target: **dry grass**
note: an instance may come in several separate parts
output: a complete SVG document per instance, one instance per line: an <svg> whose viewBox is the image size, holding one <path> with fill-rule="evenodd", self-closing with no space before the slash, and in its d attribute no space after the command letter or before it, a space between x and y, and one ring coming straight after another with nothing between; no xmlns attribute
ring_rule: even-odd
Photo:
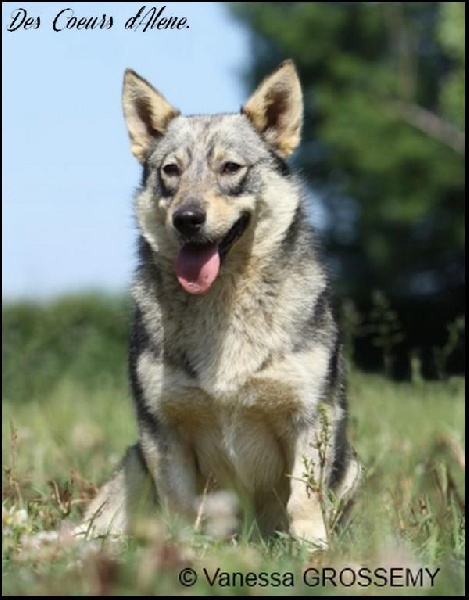
<svg viewBox="0 0 469 600"><path fill-rule="evenodd" d="M80 316L76 322L57 316L58 334L48 330L49 341L41 339L37 324L45 314L31 316L33 337L7 327L4 338L3 426L3 595L256 595L463 595L465 534L464 511L464 381L460 379L429 383L397 384L380 377L353 372L350 378L351 432L357 450L367 468L363 487L345 527L335 532L330 551L313 554L284 537L269 542L256 539L247 526L237 541L212 539L196 530L161 518L144 524L136 536L118 545L107 542L77 543L69 534L70 523L76 522L98 485L108 476L135 432L125 377L125 320L104 332L98 328L103 316L96 308L94 321L88 307L81 316L77 299L74 313L69 303L63 311ZM66 349L56 345L64 326L73 333L74 345L69 364ZM182 569L192 568L199 578L194 587L184 587L179 580ZM414 586L403 587L409 574L415 578ZM4 325L16 320L4 312ZM43 532L61 531L59 538ZM124 304L116 316L127 314ZM114 355L114 368L106 357Z"/></svg>

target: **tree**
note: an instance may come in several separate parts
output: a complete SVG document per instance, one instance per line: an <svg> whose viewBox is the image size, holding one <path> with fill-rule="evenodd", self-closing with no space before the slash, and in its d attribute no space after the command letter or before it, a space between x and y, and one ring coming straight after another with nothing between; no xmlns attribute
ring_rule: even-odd
<svg viewBox="0 0 469 600"><path fill-rule="evenodd" d="M250 88L284 59L290 56L296 62L305 91L305 119L302 145L296 159L315 193L313 202L320 202L324 211L325 240L344 293L360 301L376 287L392 297L453 299L458 304L464 283L464 67L464 2L283 2L265 3L230 3L231 13L249 28L252 61L244 78Z"/></svg>
<svg viewBox="0 0 469 600"><path fill-rule="evenodd" d="M465 2L441 2L441 20L439 30L439 39L442 47L448 56L453 59L453 67L447 75L443 83L441 98L443 110L447 117L463 129L465 125Z"/></svg>

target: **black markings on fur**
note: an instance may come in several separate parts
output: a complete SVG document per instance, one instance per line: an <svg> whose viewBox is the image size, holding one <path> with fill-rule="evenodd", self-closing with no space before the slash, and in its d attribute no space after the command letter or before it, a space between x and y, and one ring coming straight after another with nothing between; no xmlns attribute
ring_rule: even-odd
<svg viewBox="0 0 469 600"><path fill-rule="evenodd" d="M318 296L312 307L311 311L306 321L302 323L301 327L299 328L297 338L292 348L293 352L301 352L306 350L310 347L312 342L317 343L327 343L330 338L331 333L332 321L330 317L330 310L329 291L327 286Z"/></svg>
<svg viewBox="0 0 469 600"><path fill-rule="evenodd" d="M327 375L327 388L333 388L337 385L340 385L340 380L339 375L341 375L340 370L340 361L342 360L341 353L341 345L340 336L337 334L332 352L329 359Z"/></svg>
<svg viewBox="0 0 469 600"><path fill-rule="evenodd" d="M215 144L213 138L208 141L208 143L206 153L206 161L208 165L212 162L215 150Z"/></svg>
<svg viewBox="0 0 469 600"><path fill-rule="evenodd" d="M272 362L272 358L273 358L271 354L268 354L268 355L263 361L257 371L258 372L260 372L267 368Z"/></svg>
<svg viewBox="0 0 469 600"><path fill-rule="evenodd" d="M335 343L336 335L336 326L332 316L330 293L327 286L319 295L311 316L307 323L307 328L315 342L320 342L330 347Z"/></svg>
<svg viewBox="0 0 469 600"><path fill-rule="evenodd" d="M275 171L284 177L288 177L291 172L290 168L287 162L281 157L269 148L269 153L272 160Z"/></svg>
<svg viewBox="0 0 469 600"><path fill-rule="evenodd" d="M171 189L166 185L159 169L157 171L157 179L159 191L162 197L168 198L169 197L173 196L176 190L175 189Z"/></svg>
<svg viewBox="0 0 469 600"><path fill-rule="evenodd" d="M150 171L150 168L147 161L146 160L143 164L142 169L141 182L141 186L142 188L146 187L146 186Z"/></svg>
<svg viewBox="0 0 469 600"><path fill-rule="evenodd" d="M308 327L312 329L321 332L325 328L330 306L329 299L329 293L326 287L319 295L317 299L313 310L310 318L308 322Z"/></svg>
<svg viewBox="0 0 469 600"><path fill-rule="evenodd" d="M197 372L192 366L187 356L184 352L178 352L177 357L171 353L165 350L164 362L170 366L181 369L191 378L196 379L197 377Z"/></svg>
<svg viewBox="0 0 469 600"><path fill-rule="evenodd" d="M347 439L347 435L346 431L347 427L347 421L345 417L336 423L334 438L334 456L328 480L328 485L333 489L339 485L346 473L349 462L349 445Z"/></svg>
<svg viewBox="0 0 469 600"><path fill-rule="evenodd" d="M337 331L328 364L328 370L325 385L324 394L326 403L333 407L339 407L341 410L341 416L340 420L335 420L334 442L333 446L335 450L334 457L329 478L329 485L333 488L339 485L345 474L349 463L349 446L347 438L347 409L346 402L347 398L345 384L345 368L342 350L342 342L339 334Z"/></svg>
<svg viewBox="0 0 469 600"><path fill-rule="evenodd" d="M129 375L132 393L136 409L138 422L148 429L152 436L158 436L160 431L160 425L158 420L154 413L150 411L145 400L144 392L140 383L137 370L139 358L144 351L150 351L156 361L160 358L161 350L154 341L150 339L145 327L141 310L137 307L135 313L133 327L130 340L129 357Z"/></svg>
<svg viewBox="0 0 469 600"><path fill-rule="evenodd" d="M282 240L281 245L281 249L283 254L291 255L291 254L297 246L297 243L301 234L304 217L303 209L300 203L296 210L293 218Z"/></svg>
<svg viewBox="0 0 469 600"><path fill-rule="evenodd" d="M248 177L248 173L246 173L235 184L231 184L225 185L220 186L222 190L230 196L238 197L251 191L247 189Z"/></svg>
<svg viewBox="0 0 469 600"><path fill-rule="evenodd" d="M173 355L167 348L163 348L159 340L155 340L150 334L143 320L142 308L136 307L130 345L129 362L132 390L137 403L139 398L143 399L143 391L139 394L136 370L139 355L145 350L150 351L155 360L162 361L171 366L182 369L190 377L196 379L197 373L184 353L178 352ZM140 278L151 282L151 292L155 294L155 300L158 300L158 290L163 289L163 277L158 262L158 255L141 235L138 242L139 270L138 268ZM135 385L132 380L133 376L135 380Z"/></svg>
<svg viewBox="0 0 469 600"><path fill-rule="evenodd" d="M162 274L157 261L157 255L143 236L140 236L138 240L138 247L139 269L143 279L148 278L152 281L157 288L162 285Z"/></svg>
<svg viewBox="0 0 469 600"><path fill-rule="evenodd" d="M147 159L142 166L142 174L140 180L140 186L143 191L147 187L149 178L155 170L156 172L156 178L154 179L156 191L156 196L169 197L173 195L174 191L169 189L165 183L161 175L161 172L152 165L151 165Z"/></svg>
<svg viewBox="0 0 469 600"><path fill-rule="evenodd" d="M143 398L143 393L141 393L137 396L134 395L134 399L136 400L137 410L137 420L140 426L143 426L147 432L151 435L151 437L156 439L161 436L161 425L159 420L156 416L148 407L145 402Z"/></svg>
<svg viewBox="0 0 469 600"><path fill-rule="evenodd" d="M142 310L137 306L135 313L133 327L131 336L129 358L129 368L134 370L134 377L137 378L136 371L137 363L139 355L145 351L149 351L156 361L163 361L170 366L178 368L182 370L190 377L196 379L198 374L191 364L186 354L182 352L172 353L167 348L163 348L159 341L150 336L143 320ZM142 236L139 240L139 249L140 269L143 277L151 280L153 289L157 291L162 288L163 284L161 271L157 263L157 257L147 241ZM132 380L133 373L131 369L130 373L133 393L136 398L138 390L134 387ZM137 380L134 385L138 385Z"/></svg>
<svg viewBox="0 0 469 600"><path fill-rule="evenodd" d="M147 151L144 162L142 166L141 187L146 187L147 183L153 167L150 164L150 158L156 147L157 142L154 138L150 143L150 145Z"/></svg>
<svg viewBox="0 0 469 600"><path fill-rule="evenodd" d="M247 167L247 170L236 183L234 182L230 185L229 183L222 181L219 185L221 191L229 196L237 197L243 195L256 195L262 192L262 183L257 173L255 165Z"/></svg>
<svg viewBox="0 0 469 600"><path fill-rule="evenodd" d="M133 342L137 347L137 350L139 354L145 351L150 351L154 359L157 360L161 358L161 347L149 334L143 320L143 315L141 310L138 306L135 311L134 322L134 327L131 338L131 347Z"/></svg>
<svg viewBox="0 0 469 600"><path fill-rule="evenodd" d="M149 473L149 471L147 463L142 449L140 443L138 443L133 447L128 450L130 451L134 448L135 448L136 454L142 468L145 472Z"/></svg>
<svg viewBox="0 0 469 600"><path fill-rule="evenodd" d="M341 482L346 474L350 459L350 448L347 436L347 419L345 413L342 418L336 422L334 437L334 456L328 480L328 485L333 489L337 487Z"/></svg>

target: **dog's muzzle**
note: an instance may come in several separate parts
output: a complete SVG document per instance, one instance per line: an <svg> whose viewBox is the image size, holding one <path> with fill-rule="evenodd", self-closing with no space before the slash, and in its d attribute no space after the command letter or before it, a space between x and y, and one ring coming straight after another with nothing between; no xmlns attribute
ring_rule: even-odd
<svg viewBox="0 0 469 600"><path fill-rule="evenodd" d="M194 294L202 294L208 292L218 275L222 261L236 241L241 237L248 226L250 221L250 213L244 212L221 240L204 242L200 243L197 239L200 235L206 220L206 214L200 209L185 208L174 212L173 223L176 229L191 241L183 244L178 254L176 265L176 274L180 284L187 293Z"/></svg>
<svg viewBox="0 0 469 600"><path fill-rule="evenodd" d="M181 234L186 237L189 238L199 233L205 224L207 215L205 211L196 206L189 205L180 208L174 212L172 219L174 228Z"/></svg>

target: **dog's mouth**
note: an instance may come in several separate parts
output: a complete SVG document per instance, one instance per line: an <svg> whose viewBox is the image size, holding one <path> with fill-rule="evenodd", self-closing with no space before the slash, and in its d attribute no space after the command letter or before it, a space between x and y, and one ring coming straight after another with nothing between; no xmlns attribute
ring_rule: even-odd
<svg viewBox="0 0 469 600"><path fill-rule="evenodd" d="M202 294L207 292L211 287L218 275L220 270L221 263L235 242L241 237L248 226L250 221L250 214L245 211L221 240L215 242L201 243L196 243L190 242L183 245L179 252L176 263L176 273L179 283L186 292L192 294Z"/></svg>

